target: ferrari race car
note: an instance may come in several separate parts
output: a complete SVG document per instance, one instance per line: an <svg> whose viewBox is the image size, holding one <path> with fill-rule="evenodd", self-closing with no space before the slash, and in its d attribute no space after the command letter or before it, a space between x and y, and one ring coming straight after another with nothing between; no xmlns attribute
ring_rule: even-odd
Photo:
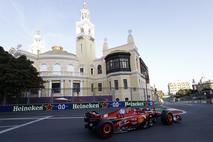
<svg viewBox="0 0 213 142"><path fill-rule="evenodd" d="M182 118L181 114L183 114L179 111L166 109L162 111L161 112L154 109L150 110L142 108L126 107L128 108L122 108L115 110L115 111L104 114L100 114L95 111L86 112L84 120L86 124L85 123L85 128L89 129L89 131L94 132L98 137L102 138L106 138L110 137L113 133L121 133L139 129L142 129L151 127L159 120L161 120L162 124L166 125L170 125L174 122L180 122Z"/></svg>

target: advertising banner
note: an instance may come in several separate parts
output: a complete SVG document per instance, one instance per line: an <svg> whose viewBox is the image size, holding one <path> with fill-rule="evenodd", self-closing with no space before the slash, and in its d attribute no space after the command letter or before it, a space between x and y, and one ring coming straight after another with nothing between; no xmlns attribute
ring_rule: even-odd
<svg viewBox="0 0 213 142"><path fill-rule="evenodd" d="M145 106L145 102L143 101L127 101L129 102L125 102L125 106L136 107L144 107Z"/></svg>
<svg viewBox="0 0 213 142"><path fill-rule="evenodd" d="M12 111L15 112L20 112L35 111L43 111L44 109L43 105L14 105Z"/></svg>
<svg viewBox="0 0 213 142"><path fill-rule="evenodd" d="M12 112L13 110L13 106L0 106L0 112Z"/></svg>
<svg viewBox="0 0 213 142"><path fill-rule="evenodd" d="M98 103L73 103L72 106L73 107L69 109L93 109L100 108L100 104Z"/></svg>
<svg viewBox="0 0 213 142"><path fill-rule="evenodd" d="M122 107L120 108L125 107L125 103L123 102L114 101L112 102L100 102L100 108L117 108Z"/></svg>
<svg viewBox="0 0 213 142"><path fill-rule="evenodd" d="M109 102L104 102L80 103L65 103L51 104L33 105L22 105L4 106L0 106L0 112L20 112L37 111L55 111L66 110L70 110L75 109L73 110L82 109L89 109L106 108L120 108L129 106L132 107L144 107L146 106L146 102L142 101L125 101L127 102L121 101L113 101ZM158 107L160 107L159 106L158 102L157 105L155 102L155 106Z"/></svg>
<svg viewBox="0 0 213 142"><path fill-rule="evenodd" d="M57 111L64 110L68 110L72 109L72 104L47 104L45 105L44 106L44 110L47 111Z"/></svg>

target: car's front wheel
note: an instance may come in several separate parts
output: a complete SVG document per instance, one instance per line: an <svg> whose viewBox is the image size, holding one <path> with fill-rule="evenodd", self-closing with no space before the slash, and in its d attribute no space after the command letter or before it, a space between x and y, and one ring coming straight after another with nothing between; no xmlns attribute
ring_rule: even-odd
<svg viewBox="0 0 213 142"><path fill-rule="evenodd" d="M161 115L161 122L165 125L172 125L173 121L173 114L171 112L167 111L163 111Z"/></svg>

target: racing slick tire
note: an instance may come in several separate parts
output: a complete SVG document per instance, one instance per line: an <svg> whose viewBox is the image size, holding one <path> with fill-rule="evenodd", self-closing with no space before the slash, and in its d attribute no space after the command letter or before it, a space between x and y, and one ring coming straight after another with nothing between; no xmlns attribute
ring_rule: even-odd
<svg viewBox="0 0 213 142"><path fill-rule="evenodd" d="M171 112L167 111L163 110L165 111L162 111L161 118L161 122L165 125L172 125L173 121L173 114Z"/></svg>
<svg viewBox="0 0 213 142"><path fill-rule="evenodd" d="M153 126L155 122L155 119L153 115L151 113L146 119L144 123L143 124L143 128L149 128Z"/></svg>
<svg viewBox="0 0 213 142"><path fill-rule="evenodd" d="M103 120L100 120L96 128L96 133L99 138L107 138L111 136L113 132L113 123L109 120L105 119L101 119Z"/></svg>
<svg viewBox="0 0 213 142"><path fill-rule="evenodd" d="M152 127L154 124L154 116L153 115L149 115L149 119L148 117L149 123L149 127Z"/></svg>

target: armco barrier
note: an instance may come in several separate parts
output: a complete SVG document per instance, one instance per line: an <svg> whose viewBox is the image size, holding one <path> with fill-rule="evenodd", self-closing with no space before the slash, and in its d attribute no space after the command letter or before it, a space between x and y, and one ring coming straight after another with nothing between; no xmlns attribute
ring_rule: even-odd
<svg viewBox="0 0 213 142"><path fill-rule="evenodd" d="M213 104L213 97L212 99L200 100L192 100L184 101L180 101L178 102L189 104Z"/></svg>
<svg viewBox="0 0 213 142"><path fill-rule="evenodd" d="M106 108L120 108L128 106L137 107L143 107L147 104L146 103L145 101L125 101L127 102L122 101L116 102L118 101L113 101L109 102L100 102L82 103L69 103L51 104L33 105L22 105L4 106L0 106L0 112L21 112L38 111L52 111L69 110L88 109ZM158 107L159 103L155 103L155 106Z"/></svg>

